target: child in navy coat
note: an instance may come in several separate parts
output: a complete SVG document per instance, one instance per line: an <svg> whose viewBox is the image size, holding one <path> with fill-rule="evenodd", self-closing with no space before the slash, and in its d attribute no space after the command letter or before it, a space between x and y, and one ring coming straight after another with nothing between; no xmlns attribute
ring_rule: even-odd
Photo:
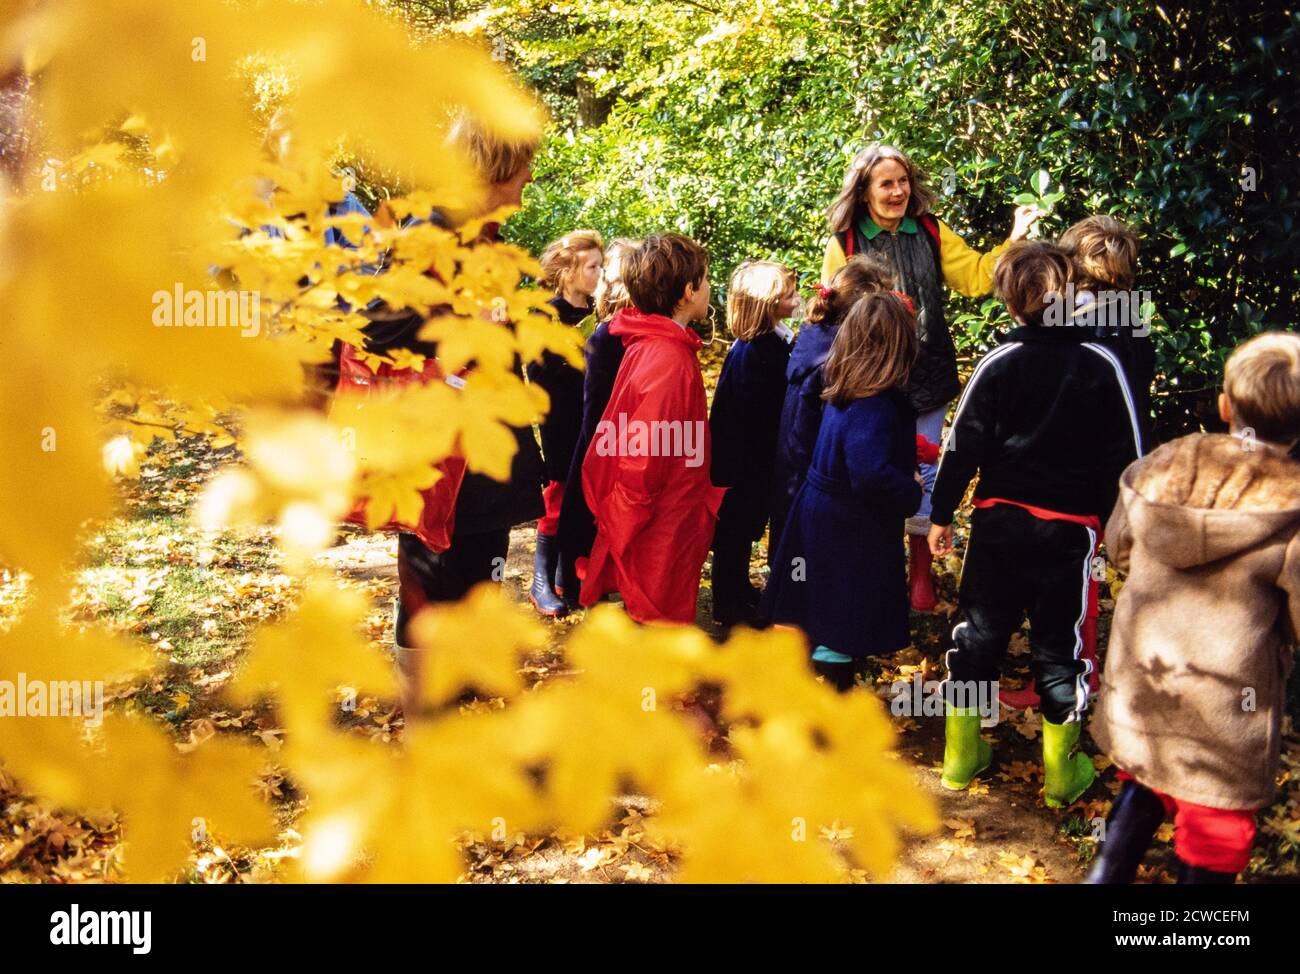
<svg viewBox="0 0 1300 974"><path fill-rule="evenodd" d="M583 379L581 420L566 482L574 485L573 490L565 490L561 503L558 527L560 558L555 590L571 607L576 607L581 578L578 572L578 561L589 557L596 534L596 524L582 488L582 467L588 447L609 401L625 350L621 339L608 333L613 314L632 304L622 280L621 261L640 244L638 239L616 238L608 242L601 276L593 297L596 317L600 323L588 338L584 349L585 371Z"/></svg>
<svg viewBox="0 0 1300 974"><path fill-rule="evenodd" d="M804 321L792 350L786 372L787 383L780 415L771 508L771 527L769 539L769 565L774 565L783 527L794 498L803 482L817 439L824 407L822 371L842 318L863 294L893 289L896 285L895 275L887 257L878 254L854 255L836 272L829 287L821 286L808 303Z"/></svg>
<svg viewBox="0 0 1300 974"><path fill-rule="evenodd" d="M562 356L547 351L540 361L528 365L527 378L548 392L550 408L540 430L547 483L543 490L545 513L538 521L533 581L529 591L530 601L541 614L548 616L564 615L568 607L555 591L564 587L557 534L566 485L581 430L584 380L582 372L567 363ZM604 247L601 236L595 231L578 230L550 243L540 258L544 284L556 293L550 303L562 324L576 327L592 314L592 298L600 280Z"/></svg>
<svg viewBox="0 0 1300 974"><path fill-rule="evenodd" d="M826 407L810 465L790 512L764 600L765 613L775 622L804 629L814 647L813 666L842 690L852 686L854 672L867 656L894 652L909 645L909 608L902 540L905 520L921 505L922 485L916 470L916 416L903 389L917 350L915 319L901 299L892 293L873 293L859 299L841 322L824 369Z"/></svg>
<svg viewBox="0 0 1300 974"><path fill-rule="evenodd" d="M723 626L752 621L761 593L748 579L752 543L761 537L769 519L778 425L786 387L786 372L793 332L781 322L797 313L800 307L795 271L772 261L745 261L732 273L727 300L728 325L736 339L726 356L714 396L710 418L713 446L711 475L714 485L728 488L721 506L713 544L712 583L714 620Z"/></svg>

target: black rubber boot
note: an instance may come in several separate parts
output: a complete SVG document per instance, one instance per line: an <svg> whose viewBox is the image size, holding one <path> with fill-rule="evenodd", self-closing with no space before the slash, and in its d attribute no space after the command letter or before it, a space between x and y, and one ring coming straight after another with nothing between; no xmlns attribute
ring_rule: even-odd
<svg viewBox="0 0 1300 974"><path fill-rule="evenodd" d="M540 614L550 617L564 616L568 610L566 603L556 595L551 586L550 580L554 575L559 553L556 536L537 533L533 580L529 592L529 599Z"/></svg>
<svg viewBox="0 0 1300 974"><path fill-rule="evenodd" d="M1154 792L1137 782L1130 780L1124 783L1107 819L1102 850L1086 880L1086 884L1132 884L1140 864L1166 814L1163 803Z"/></svg>
<svg viewBox="0 0 1300 974"><path fill-rule="evenodd" d="M1236 873L1214 871L1206 868L1193 866L1178 858L1178 867L1177 884L1205 884L1230 885L1236 883Z"/></svg>

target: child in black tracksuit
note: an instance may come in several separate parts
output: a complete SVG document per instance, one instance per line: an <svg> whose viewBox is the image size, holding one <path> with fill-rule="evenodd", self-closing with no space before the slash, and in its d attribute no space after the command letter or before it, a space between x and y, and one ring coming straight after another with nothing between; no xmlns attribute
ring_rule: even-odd
<svg viewBox="0 0 1300 974"><path fill-rule="evenodd" d="M1071 260L1074 274L1073 286L1061 308L1061 323L1076 329L1082 328L1099 345L1113 352L1123 367L1130 386L1145 448L1151 445L1151 385L1155 368L1154 345L1150 335L1150 319L1145 316L1134 287L1138 249L1137 236L1124 224L1110 215L1097 214L1074 223L1056 243ZM1089 690L1095 694L1100 686L1097 668L1097 606L1094 598L1082 629L1083 649L1081 656L1093 665ZM1042 708L1039 696L1033 684L1019 690L1001 689L999 696L1000 704L1015 709Z"/></svg>
<svg viewBox="0 0 1300 974"><path fill-rule="evenodd" d="M800 311L796 274L789 267L770 261L745 261L733 272L728 289L728 325L736 339L726 355L714 397L710 417L712 444L711 478L714 485L728 488L720 508L713 544L712 581L714 620L722 625L756 621L754 613L761 593L748 581L752 543L762 537L771 513L771 489L778 433L793 332L781 322Z"/></svg>
<svg viewBox="0 0 1300 974"><path fill-rule="evenodd" d="M1031 626L1032 669L1042 702L1045 802L1054 808L1073 803L1090 785L1096 773L1087 755L1073 753L1089 697L1090 662L1081 657L1093 566L1102 526L1117 498L1119 473L1142 454L1141 430L1125 371L1118 357L1083 327L1044 327L1044 312L1051 300L1063 300L1074 271L1069 258L1055 246L1039 242L1014 243L998 260L994 284L1019 326L982 360L966 384L940 464L934 491L930 546L937 556L950 551L953 514L977 470L980 474L959 592L964 618L953 632L954 647L947 655L949 699L942 784L960 790L992 762L991 747L980 738L980 713L954 704L956 690L995 686L1008 643L1028 610Z"/></svg>

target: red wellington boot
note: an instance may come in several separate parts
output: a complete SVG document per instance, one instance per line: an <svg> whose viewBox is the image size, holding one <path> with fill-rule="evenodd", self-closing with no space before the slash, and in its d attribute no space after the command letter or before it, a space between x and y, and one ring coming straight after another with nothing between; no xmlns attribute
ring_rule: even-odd
<svg viewBox="0 0 1300 974"><path fill-rule="evenodd" d="M937 603L934 589L932 573L932 557L928 544L928 538L911 534L908 538L909 546L909 573L911 606L914 611L921 612L933 611Z"/></svg>
<svg viewBox="0 0 1300 974"><path fill-rule="evenodd" d="M1032 708L1038 710L1041 704L1041 699L1032 680L1027 686L1019 690L999 689L999 706L1009 709L1020 711Z"/></svg>

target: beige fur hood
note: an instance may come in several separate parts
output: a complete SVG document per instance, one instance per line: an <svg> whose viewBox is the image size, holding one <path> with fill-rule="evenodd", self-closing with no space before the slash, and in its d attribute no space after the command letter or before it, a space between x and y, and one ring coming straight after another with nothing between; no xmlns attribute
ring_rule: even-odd
<svg viewBox="0 0 1300 974"><path fill-rule="evenodd" d="M1185 568L1212 563L1255 545L1281 531L1292 530L1300 523L1300 465L1266 445L1227 435L1203 434L1184 437L1165 445L1127 469L1121 479L1121 498L1133 533L1157 559L1172 567Z"/></svg>

